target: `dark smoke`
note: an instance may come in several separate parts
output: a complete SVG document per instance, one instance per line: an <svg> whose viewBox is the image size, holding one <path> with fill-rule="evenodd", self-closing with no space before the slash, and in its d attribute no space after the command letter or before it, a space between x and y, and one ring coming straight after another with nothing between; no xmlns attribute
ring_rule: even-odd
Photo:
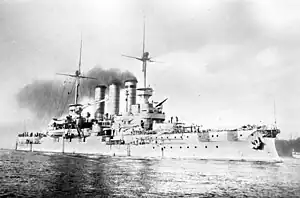
<svg viewBox="0 0 300 198"><path fill-rule="evenodd" d="M123 88L124 88L124 81L128 79L135 79L136 81L136 78L132 73L128 71L122 72L118 69L112 68L114 69L107 69L109 70L102 69L98 67L94 67L96 68L91 69L86 75L90 77L93 77L98 79L98 81L94 80L89 80L86 85L90 88L94 89L94 87L100 83L101 84L107 85L107 86L112 83L116 83L122 86L120 87Z"/></svg>
<svg viewBox="0 0 300 198"><path fill-rule="evenodd" d="M49 80L36 80L30 84L26 85L25 87L20 90L16 97L18 103L21 108L26 108L33 112L37 119L42 120L49 121L50 118L60 116L67 111L67 107L69 103L74 103L74 92L75 88L74 81L72 78L70 82L53 81ZM124 84L123 82L128 79L137 79L131 72L127 71L123 72L118 69L110 69L106 70L99 67L95 67L86 73L85 76L97 78L97 80L92 80L82 79L80 83L79 96L82 97L94 97L94 90L95 86L99 84L103 84L107 86L112 83L117 83L121 85L121 88L123 88Z"/></svg>

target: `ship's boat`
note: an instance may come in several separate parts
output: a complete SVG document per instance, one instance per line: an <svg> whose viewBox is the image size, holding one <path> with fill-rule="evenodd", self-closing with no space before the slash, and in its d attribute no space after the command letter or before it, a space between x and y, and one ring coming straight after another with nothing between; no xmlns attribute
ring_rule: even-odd
<svg viewBox="0 0 300 198"><path fill-rule="evenodd" d="M293 156L291 157L296 158L300 159L300 152L296 152L293 148L292 155Z"/></svg>

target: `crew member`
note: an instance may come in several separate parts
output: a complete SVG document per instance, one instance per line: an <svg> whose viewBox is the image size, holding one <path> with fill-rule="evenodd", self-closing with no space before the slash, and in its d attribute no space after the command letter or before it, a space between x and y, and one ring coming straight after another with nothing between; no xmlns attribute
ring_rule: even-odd
<svg viewBox="0 0 300 198"><path fill-rule="evenodd" d="M92 121L91 114L88 112L87 111L86 122L91 123Z"/></svg>
<svg viewBox="0 0 300 198"><path fill-rule="evenodd" d="M144 122L145 121L141 120L141 127L144 128Z"/></svg>

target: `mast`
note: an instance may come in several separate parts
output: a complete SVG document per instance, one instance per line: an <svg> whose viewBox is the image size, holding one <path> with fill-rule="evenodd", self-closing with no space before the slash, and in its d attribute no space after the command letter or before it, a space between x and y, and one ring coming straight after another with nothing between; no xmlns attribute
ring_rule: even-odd
<svg viewBox="0 0 300 198"><path fill-rule="evenodd" d="M129 58L131 58L136 59L142 62L142 70L144 78L144 88L147 88L147 79L146 81L147 75L147 62L159 62L157 61L152 60L152 57L149 56L149 52L146 52L145 49L145 25L146 27L145 22L145 18L144 16L143 31L143 43L142 56L140 57L131 56L125 55L121 55Z"/></svg>
<svg viewBox="0 0 300 198"><path fill-rule="evenodd" d="M74 104L77 104L79 95L78 92L80 84L80 80L79 76L81 73L81 68L82 52L82 34L81 36L80 51L79 60L77 73L76 71L76 77L75 79L76 83L75 87L76 85L75 90L75 98L74 102L75 100Z"/></svg>
<svg viewBox="0 0 300 198"><path fill-rule="evenodd" d="M144 87L145 89L147 85L146 82L146 62L143 62L144 71L143 69L144 77Z"/></svg>
<svg viewBox="0 0 300 198"><path fill-rule="evenodd" d="M129 95L128 90L126 90L126 112L128 112L128 97Z"/></svg>
<svg viewBox="0 0 300 198"><path fill-rule="evenodd" d="M97 78L88 77L81 75L81 71L82 57L82 35L81 37L80 50L79 59L78 70L76 70L75 75L69 74L65 74L57 73L57 75L60 75L67 76L75 78L75 95L74 104L78 104L78 100L79 96L78 91L79 93L80 79L84 78L87 79L92 79L97 80Z"/></svg>
<svg viewBox="0 0 300 198"><path fill-rule="evenodd" d="M144 59L148 57L145 56L145 17L144 15L143 28L143 52L142 56L143 58L143 64L144 80L144 87L145 89L147 85L146 82L146 68L147 70L146 66L147 67L146 63L147 59Z"/></svg>
<svg viewBox="0 0 300 198"><path fill-rule="evenodd" d="M78 77L76 77L75 82L76 86L75 84L75 97L74 104L77 104L78 99L79 95L78 93L79 87L79 81Z"/></svg>

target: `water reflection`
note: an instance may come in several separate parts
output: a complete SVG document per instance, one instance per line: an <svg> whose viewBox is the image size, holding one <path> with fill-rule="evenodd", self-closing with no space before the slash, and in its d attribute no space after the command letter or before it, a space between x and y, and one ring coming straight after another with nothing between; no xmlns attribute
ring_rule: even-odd
<svg viewBox="0 0 300 198"><path fill-rule="evenodd" d="M272 197L276 196L285 197L291 197L300 196L300 160L296 161L291 160L281 164L256 163L224 161L194 160L162 159L163 160L108 157L90 158L79 156L55 155L48 156L34 153L11 152L13 153L0 155L0 192L0 196L49 197L85 197L108 196L133 197L168 197L173 196L202 197L209 197L213 196L226 197L233 195L236 197L251 196L263 197Z"/></svg>
<svg viewBox="0 0 300 198"><path fill-rule="evenodd" d="M108 172L107 169L106 160L104 159L97 161L88 159L84 157L72 156L63 156L59 157L55 156L50 156L52 157L48 160L52 162L50 167L54 173L48 182L48 193L47 191L49 197L56 197L62 194L72 197L83 196L107 195L111 194L107 177Z"/></svg>

